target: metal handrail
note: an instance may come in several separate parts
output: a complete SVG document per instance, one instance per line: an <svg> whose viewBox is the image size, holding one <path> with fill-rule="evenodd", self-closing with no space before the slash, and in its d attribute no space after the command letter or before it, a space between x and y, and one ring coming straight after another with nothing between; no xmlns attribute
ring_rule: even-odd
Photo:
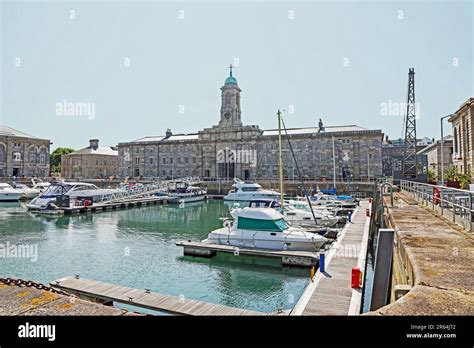
<svg viewBox="0 0 474 348"><path fill-rule="evenodd" d="M410 195L420 203L433 210L437 211L442 215L452 215L450 217L453 222L458 224L470 231L473 231L473 214L474 216L473 202L474 192L467 190L437 185L423 183L405 180L400 180L400 190Z"/></svg>

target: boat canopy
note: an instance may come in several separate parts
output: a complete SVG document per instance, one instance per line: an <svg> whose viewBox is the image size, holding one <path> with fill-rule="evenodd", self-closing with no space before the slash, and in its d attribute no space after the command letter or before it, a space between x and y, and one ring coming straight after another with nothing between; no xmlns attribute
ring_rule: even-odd
<svg viewBox="0 0 474 348"><path fill-rule="evenodd" d="M237 229L252 230L266 231L270 231L281 232L287 229L288 227L286 223L283 218L275 220L262 220L242 217L238 217Z"/></svg>

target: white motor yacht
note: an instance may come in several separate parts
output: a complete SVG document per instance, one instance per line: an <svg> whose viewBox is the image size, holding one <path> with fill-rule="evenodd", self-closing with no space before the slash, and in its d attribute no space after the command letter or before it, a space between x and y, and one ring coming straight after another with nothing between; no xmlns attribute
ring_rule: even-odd
<svg viewBox="0 0 474 348"><path fill-rule="evenodd" d="M201 201L205 199L207 194L206 190L200 187L192 186L188 186L188 183L183 182L176 183L174 188L169 190L170 202L177 203L184 203Z"/></svg>
<svg viewBox="0 0 474 348"><path fill-rule="evenodd" d="M59 208L56 204L59 197L66 196L69 198L71 204L73 204L80 199L86 198L91 201L92 204L101 200L107 195L124 192L124 190L118 189L102 189L93 184L81 182L69 182L63 181L52 185L51 185L40 195L27 204L27 209L34 211L50 209L55 209Z"/></svg>
<svg viewBox="0 0 474 348"><path fill-rule="evenodd" d="M262 186L256 183L248 183L241 180L235 177L233 186L234 190L229 191L228 195L224 197L224 200L233 201L249 201L257 199L270 199L268 198L277 199L280 195L280 193L276 191L268 190L263 189Z"/></svg>
<svg viewBox="0 0 474 348"><path fill-rule="evenodd" d="M40 191L40 194L44 192L51 184L48 182L35 182L32 178L32 184L33 184L32 188Z"/></svg>
<svg viewBox="0 0 474 348"><path fill-rule="evenodd" d="M307 232L300 227L293 227L288 224L280 213L274 209L270 208L248 208L237 208L232 210L231 214L234 220L224 220L224 227L210 232L205 242L215 244L228 245L245 248L250 248L278 250L318 251L327 240L327 239L316 233Z"/></svg>
<svg viewBox="0 0 474 348"><path fill-rule="evenodd" d="M41 193L39 189L33 188L31 188L24 184L19 183L15 183L14 186L15 190L22 192L22 194L21 198L24 199L31 199L36 197Z"/></svg>
<svg viewBox="0 0 474 348"><path fill-rule="evenodd" d="M281 209L279 202L275 200L255 200L250 202L250 207L258 208L267 207L276 209L282 213L286 221L290 222L291 225L302 226L322 226L331 227L335 225L340 221L340 217L334 216L330 211L320 211L316 209L310 210L308 204L308 210L294 207L285 201L283 212Z"/></svg>
<svg viewBox="0 0 474 348"><path fill-rule="evenodd" d="M346 200L340 200L335 197L337 196L322 194L321 192L310 197L311 203L317 206L337 207L340 208L355 208L356 204L358 203L354 202Z"/></svg>
<svg viewBox="0 0 474 348"><path fill-rule="evenodd" d="M19 201L22 196L22 192L13 188L12 186L6 183L0 183L0 201Z"/></svg>

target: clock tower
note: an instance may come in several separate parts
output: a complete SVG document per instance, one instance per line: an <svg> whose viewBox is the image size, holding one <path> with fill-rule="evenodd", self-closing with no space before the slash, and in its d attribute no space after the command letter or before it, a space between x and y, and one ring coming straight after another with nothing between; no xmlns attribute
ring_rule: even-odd
<svg viewBox="0 0 474 348"><path fill-rule="evenodd" d="M237 84L237 80L233 77L232 72L233 66L229 65L229 77L226 79L224 84L221 88L221 104L220 115L219 128L226 128L241 127L242 125L241 119L240 98L240 94L241 90Z"/></svg>

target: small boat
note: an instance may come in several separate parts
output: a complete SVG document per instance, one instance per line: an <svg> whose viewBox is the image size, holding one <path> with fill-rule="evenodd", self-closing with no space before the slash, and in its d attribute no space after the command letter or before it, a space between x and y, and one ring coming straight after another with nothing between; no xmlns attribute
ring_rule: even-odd
<svg viewBox="0 0 474 348"><path fill-rule="evenodd" d="M31 181L33 190L34 189L36 189L40 191L40 193L42 193L51 185L49 182L41 181L36 182L35 178L32 178Z"/></svg>
<svg viewBox="0 0 474 348"><path fill-rule="evenodd" d="M46 190L51 184L48 182L37 182L39 183L35 183L32 187L34 189L36 189L40 191L40 194L46 191Z"/></svg>
<svg viewBox="0 0 474 348"><path fill-rule="evenodd" d="M263 199L267 198L277 199L280 195L280 193L275 191L262 189L262 186L257 183L251 183L245 182L237 178L234 178L234 184L232 185L233 189L229 191L228 195L224 197L224 200L233 201L249 201L257 199Z"/></svg>
<svg viewBox="0 0 474 348"><path fill-rule="evenodd" d="M293 199L295 200L289 199L291 200L285 200L285 204L288 204L290 207L303 210L310 211L313 209L313 211L317 211L324 214L336 216L340 211L342 209L337 207L336 206L318 205L317 206L313 205L310 207L306 199Z"/></svg>
<svg viewBox="0 0 474 348"><path fill-rule="evenodd" d="M62 181L57 183L50 185L44 192L27 204L27 208L32 211L51 210L59 209L58 205L58 200L62 200L65 196L69 202L69 206L79 204L86 201L90 204L97 202L104 198L107 195L124 192L124 190L118 189L102 189L93 184L81 182L70 182Z"/></svg>
<svg viewBox="0 0 474 348"><path fill-rule="evenodd" d="M304 230L303 228L290 226L285 220L282 214L271 208L253 208L247 207L234 209L230 212L234 220L224 220L224 227L213 231L208 234L208 238L204 242L215 244L228 245L245 248L267 249L272 250L317 251L329 240L316 233L311 233Z"/></svg>
<svg viewBox="0 0 474 348"><path fill-rule="evenodd" d="M36 197L41 193L39 189L35 188L31 188L24 184L18 183L14 183L13 187L17 190L21 192L22 192L22 199L32 199Z"/></svg>
<svg viewBox="0 0 474 348"><path fill-rule="evenodd" d="M0 183L0 201L4 201L8 202L15 201L19 201L22 196L22 192L13 188L12 186L6 183Z"/></svg>
<svg viewBox="0 0 474 348"><path fill-rule="evenodd" d="M276 209L282 213L286 221L291 223L291 225L302 226L322 226L331 227L337 224L340 220L340 218L327 211L319 211L315 209L313 211L294 207L289 204L285 200L283 212L281 210L279 202L274 200L254 200L256 201L251 201L249 206L254 208L261 207L266 207Z"/></svg>
<svg viewBox="0 0 474 348"><path fill-rule="evenodd" d="M320 193L310 196L311 203L317 206L337 207L338 208L355 208L357 204L357 203L352 201L346 200L340 200L335 197L337 196L328 195Z"/></svg>
<svg viewBox="0 0 474 348"><path fill-rule="evenodd" d="M174 188L169 190L168 194L170 198L169 201L175 203L184 203L202 201L206 198L207 192L205 189L199 187L193 186L188 186L188 184L184 182L177 182Z"/></svg>

